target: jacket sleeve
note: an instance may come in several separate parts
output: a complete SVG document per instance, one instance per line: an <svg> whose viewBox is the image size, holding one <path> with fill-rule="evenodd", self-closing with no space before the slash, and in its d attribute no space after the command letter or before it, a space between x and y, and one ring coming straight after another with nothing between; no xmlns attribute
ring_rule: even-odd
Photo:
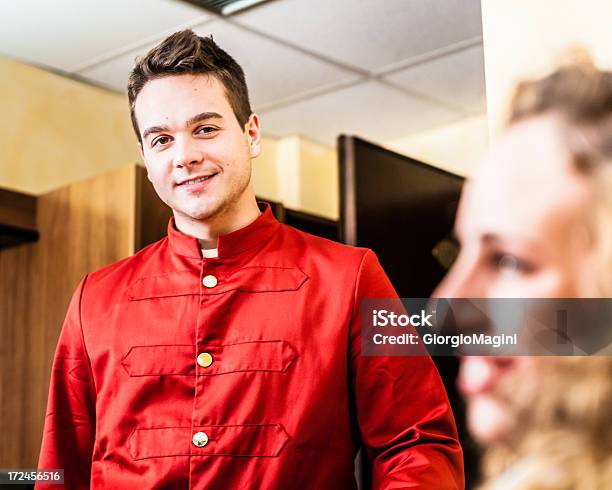
<svg viewBox="0 0 612 490"><path fill-rule="evenodd" d="M47 489L51 488L74 489L89 488L93 445L95 434L95 388L90 364L83 337L81 322L81 299L86 278L81 281L70 302L54 357L42 443L38 465L39 470L64 469L64 485L44 485L39 488Z"/></svg>
<svg viewBox="0 0 612 490"><path fill-rule="evenodd" d="M460 489L464 488L463 457L451 408L443 385L436 368L429 356L361 356L361 336L360 303L365 298L397 298L396 293L373 252L369 250L364 255L358 274L350 330L350 357L356 413L362 443L372 467L372 489L412 488L433 489Z"/></svg>

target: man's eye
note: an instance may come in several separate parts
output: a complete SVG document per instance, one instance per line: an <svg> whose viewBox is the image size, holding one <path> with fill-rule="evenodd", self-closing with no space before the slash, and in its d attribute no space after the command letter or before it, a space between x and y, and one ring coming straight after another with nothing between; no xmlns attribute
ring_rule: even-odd
<svg viewBox="0 0 612 490"><path fill-rule="evenodd" d="M217 128L209 126L205 126L197 129L196 132L198 134L210 134L216 131Z"/></svg>
<svg viewBox="0 0 612 490"><path fill-rule="evenodd" d="M152 141L151 147L152 146L153 147L161 145L165 145L165 144L169 143L170 139L168 136L161 136Z"/></svg>

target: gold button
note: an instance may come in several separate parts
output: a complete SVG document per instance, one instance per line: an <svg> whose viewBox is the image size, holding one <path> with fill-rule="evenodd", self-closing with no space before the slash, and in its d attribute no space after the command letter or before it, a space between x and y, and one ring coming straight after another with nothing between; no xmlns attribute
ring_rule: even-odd
<svg viewBox="0 0 612 490"><path fill-rule="evenodd" d="M198 355L197 359L197 363L202 367L206 368L210 366L213 362L213 358L211 354L207 352L203 352Z"/></svg>
<svg viewBox="0 0 612 490"><path fill-rule="evenodd" d="M195 433L192 439L193 444L198 447L204 447L208 442L208 437L206 433L204 432L199 432Z"/></svg>
<svg viewBox="0 0 612 490"><path fill-rule="evenodd" d="M212 288L216 286L218 282L217 278L215 276L211 275L206 275L203 279L203 285L208 288Z"/></svg>

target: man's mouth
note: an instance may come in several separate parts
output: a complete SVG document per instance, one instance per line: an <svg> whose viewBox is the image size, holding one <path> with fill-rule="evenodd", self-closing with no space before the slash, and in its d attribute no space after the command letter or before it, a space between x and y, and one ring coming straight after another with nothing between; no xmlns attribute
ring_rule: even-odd
<svg viewBox="0 0 612 490"><path fill-rule="evenodd" d="M177 183L177 186L189 186L199 184L208 180L217 175L216 173L211 175L203 176L187 180Z"/></svg>

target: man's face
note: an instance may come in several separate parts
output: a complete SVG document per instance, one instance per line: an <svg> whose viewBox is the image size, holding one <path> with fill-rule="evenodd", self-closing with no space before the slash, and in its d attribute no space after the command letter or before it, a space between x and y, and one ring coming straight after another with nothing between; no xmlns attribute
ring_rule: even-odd
<svg viewBox="0 0 612 490"><path fill-rule="evenodd" d="M253 199L250 183L251 173L251 159L257 156L260 150L260 135L258 117L252 114L244 129L237 121L222 84L216 77L204 75L179 75L155 79L147 83L137 97L134 108L142 140L141 153L146 166L149 178L161 199L172 208L176 219L202 221L223 215L244 205L248 199Z"/></svg>
<svg viewBox="0 0 612 490"><path fill-rule="evenodd" d="M544 298L589 296L588 241L585 222L590 192L590 183L573 168L571 157L566 148L558 121L552 116L542 116L514 124L493 146L478 174L466 186L457 215L456 233L461 245L461 252L455 264L434 294L438 297L461 298ZM520 396L518 390L530 390L530 359L526 357L503 358L487 357L464 357L459 378L459 387L468 400L468 424L473 435L484 443L501 438L509 431L509 399ZM515 393L503 393L504 375L520 375L521 385L513 387Z"/></svg>

